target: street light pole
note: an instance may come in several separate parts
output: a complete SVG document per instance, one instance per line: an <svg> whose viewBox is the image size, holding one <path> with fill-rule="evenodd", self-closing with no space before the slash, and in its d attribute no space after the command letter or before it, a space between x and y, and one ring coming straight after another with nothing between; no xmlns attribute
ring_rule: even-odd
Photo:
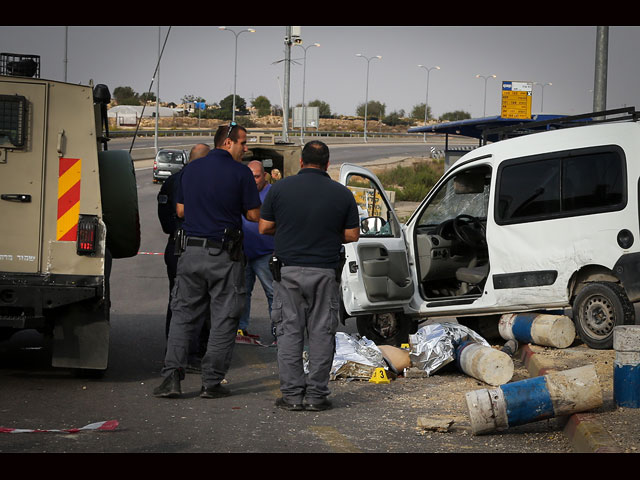
<svg viewBox="0 0 640 480"><path fill-rule="evenodd" d="M429 79L430 71L434 69L439 70L440 70L440 66L427 67L424 65L418 65L418 67L423 68L427 73L426 93L425 108L425 126L426 126L428 118L428 105L429 85Z"/></svg>
<svg viewBox="0 0 640 480"><path fill-rule="evenodd" d="M550 86L553 84L551 83L542 83L534 82L534 85L537 85L541 86L541 109L540 113L543 113L544 111L543 107L544 91L544 87L546 86Z"/></svg>
<svg viewBox="0 0 640 480"><path fill-rule="evenodd" d="M487 80L490 78L494 78L498 77L494 74L488 76L476 75L476 78L483 78L485 82L484 93L484 102L483 117L486 116L486 98Z"/></svg>
<svg viewBox="0 0 640 480"><path fill-rule="evenodd" d="M239 35L245 32L255 33L255 29L247 29L237 32L224 26L222 26L218 29L228 31L234 34L235 38L235 46L234 69L234 89L233 98L232 117L232 121L235 121L236 109L236 91L237 69L237 51L238 39Z"/></svg>
<svg viewBox="0 0 640 480"><path fill-rule="evenodd" d="M304 144L304 130L306 126L306 115L305 94L306 72L306 61L307 49L311 47L320 47L320 43L315 43L305 47L299 44L295 44L304 50L303 65L303 77L302 100L302 112L303 110L301 133L301 144Z"/></svg>
<svg viewBox="0 0 640 480"><path fill-rule="evenodd" d="M367 62L366 88L365 108L364 127L364 142L367 143L367 125L368 103L368 95L369 73L369 64L372 59L382 59L382 56L367 57L361 54L356 54L357 58L358 57L364 58Z"/></svg>

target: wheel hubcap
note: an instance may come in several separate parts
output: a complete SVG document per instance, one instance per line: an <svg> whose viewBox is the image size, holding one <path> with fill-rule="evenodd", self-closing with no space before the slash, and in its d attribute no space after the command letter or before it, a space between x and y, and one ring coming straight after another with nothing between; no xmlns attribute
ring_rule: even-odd
<svg viewBox="0 0 640 480"><path fill-rule="evenodd" d="M584 309L584 318L587 330L597 337L605 337L610 333L615 325L615 312L612 304L605 298L598 296L589 299L586 303Z"/></svg>

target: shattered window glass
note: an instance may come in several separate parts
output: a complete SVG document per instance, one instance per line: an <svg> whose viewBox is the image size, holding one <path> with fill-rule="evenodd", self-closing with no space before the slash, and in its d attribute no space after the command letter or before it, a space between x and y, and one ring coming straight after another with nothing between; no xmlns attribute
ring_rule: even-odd
<svg viewBox="0 0 640 480"><path fill-rule="evenodd" d="M426 226L431 225L438 225L445 221L464 214L483 219L487 217L491 175L489 167L482 167L462 172L449 179L439 190L422 213L418 224Z"/></svg>

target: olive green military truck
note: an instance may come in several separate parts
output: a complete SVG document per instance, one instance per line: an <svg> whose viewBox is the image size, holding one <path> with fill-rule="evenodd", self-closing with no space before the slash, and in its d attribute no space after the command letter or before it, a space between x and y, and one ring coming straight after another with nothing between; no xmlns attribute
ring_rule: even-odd
<svg viewBox="0 0 640 480"><path fill-rule="evenodd" d="M109 347L109 276L112 259L132 257L137 254L140 243L140 227L135 172L128 151L107 150L109 137L106 107L111 98L106 85L79 85L40 79L39 56L0 53L0 342L21 329L35 329L51 339L52 366L102 373L107 368Z"/></svg>
<svg viewBox="0 0 640 480"><path fill-rule="evenodd" d="M300 168L300 160L302 151L302 147L293 143L277 142L274 134L267 133L247 132L247 144L248 150L243 157L243 163L247 164L251 161L257 160L261 162L266 172L269 173L274 180L296 174Z"/></svg>

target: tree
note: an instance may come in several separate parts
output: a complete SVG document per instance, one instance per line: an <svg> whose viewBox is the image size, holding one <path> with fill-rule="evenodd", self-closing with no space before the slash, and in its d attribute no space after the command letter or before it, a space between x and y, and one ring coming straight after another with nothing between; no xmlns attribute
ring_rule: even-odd
<svg viewBox="0 0 640 480"><path fill-rule="evenodd" d="M327 103L317 99L308 103L309 108L310 107L318 107L319 111L319 117L322 118L327 118L331 117L331 112L330 105Z"/></svg>
<svg viewBox="0 0 640 480"><path fill-rule="evenodd" d="M127 86L120 86L115 88L113 92L113 97L119 105L140 105L140 101L139 96L131 87Z"/></svg>
<svg viewBox="0 0 640 480"><path fill-rule="evenodd" d="M378 119L382 118L385 114L386 105L377 101L370 100L367 105L367 119ZM365 115L365 104L363 103L357 106L356 115L364 117Z"/></svg>
<svg viewBox="0 0 640 480"><path fill-rule="evenodd" d="M207 103L206 102L204 98L191 94L187 94L189 95L186 95L181 98L181 102L184 104L188 103L201 102Z"/></svg>
<svg viewBox="0 0 640 480"><path fill-rule="evenodd" d="M252 102L252 106L256 109L259 117L270 115L271 111L271 103L267 97L261 95L255 98Z"/></svg>
<svg viewBox="0 0 640 480"><path fill-rule="evenodd" d="M412 122L408 119L404 118L404 110L401 110L396 112L396 111L392 112L387 116L385 116L382 120L383 123L390 126L405 125L410 125Z"/></svg>
<svg viewBox="0 0 640 480"><path fill-rule="evenodd" d="M156 95L152 92L145 92L139 96L141 102L144 103L151 102L155 102L156 100Z"/></svg>
<svg viewBox="0 0 640 480"><path fill-rule="evenodd" d="M411 113L411 118L424 121L425 117L425 103L421 103L414 106ZM432 119L432 114L431 107L428 107L427 110L428 115L428 119Z"/></svg>
<svg viewBox="0 0 640 480"><path fill-rule="evenodd" d="M227 120L232 118L233 102L233 94L226 97L220 101L220 109L216 113L216 118L224 119ZM246 106L246 102L243 98L236 95L236 110L238 114L243 115L247 114Z"/></svg>
<svg viewBox="0 0 640 480"><path fill-rule="evenodd" d="M472 115L468 113L460 110L455 110L457 111L444 113L439 119L441 121L454 121L459 120L470 119Z"/></svg>

